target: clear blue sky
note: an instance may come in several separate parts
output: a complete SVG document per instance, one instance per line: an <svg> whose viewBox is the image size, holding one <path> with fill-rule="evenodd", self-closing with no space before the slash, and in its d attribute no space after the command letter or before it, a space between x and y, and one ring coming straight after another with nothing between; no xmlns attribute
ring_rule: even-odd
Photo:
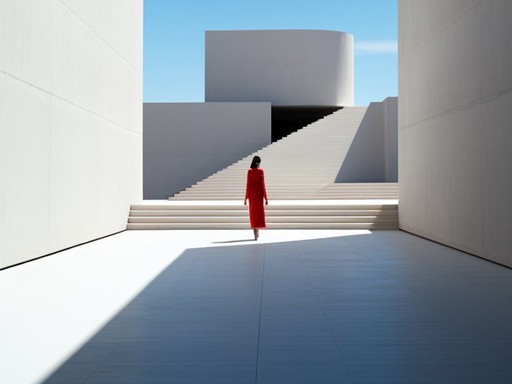
<svg viewBox="0 0 512 384"><path fill-rule="evenodd" d="M204 102L204 72L205 30L301 29L320 29L346 32L354 35L355 45L355 105L365 105L373 101L380 101L388 96L397 96L398 89L397 36L397 0L255 0L251 1L237 0L144 0L144 102Z"/></svg>

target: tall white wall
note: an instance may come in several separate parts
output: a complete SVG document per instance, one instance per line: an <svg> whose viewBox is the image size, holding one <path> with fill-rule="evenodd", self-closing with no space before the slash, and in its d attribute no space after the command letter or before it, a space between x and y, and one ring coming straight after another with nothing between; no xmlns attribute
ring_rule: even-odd
<svg viewBox="0 0 512 384"><path fill-rule="evenodd" d="M512 202L512 48L512 2L508 0L468 0L464 1L426 0L399 0L399 139L400 225L402 229L512 267Z"/></svg>
<svg viewBox="0 0 512 384"><path fill-rule="evenodd" d="M352 35L342 32L311 30L262 30L258 31L207 31L206 37L205 101L210 102L270 102L274 105L305 105L352 106L354 102L354 43Z"/></svg>
<svg viewBox="0 0 512 384"><path fill-rule="evenodd" d="M255 151L271 143L271 103L144 103L144 199L164 199L207 177Z"/></svg>
<svg viewBox="0 0 512 384"><path fill-rule="evenodd" d="M82 1L78 0L0 0L0 268L19 263L125 229L130 204L142 199L142 24L143 0Z"/></svg>
<svg viewBox="0 0 512 384"><path fill-rule="evenodd" d="M353 139L336 180L337 183L364 182L398 182L398 141L397 137L398 125L398 97L388 97L382 102L376 102L370 103Z"/></svg>

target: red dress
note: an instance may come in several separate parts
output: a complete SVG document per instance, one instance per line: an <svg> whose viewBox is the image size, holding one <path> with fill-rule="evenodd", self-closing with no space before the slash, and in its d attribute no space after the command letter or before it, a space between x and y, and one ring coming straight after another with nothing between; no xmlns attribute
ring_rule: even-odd
<svg viewBox="0 0 512 384"><path fill-rule="evenodd" d="M262 169L258 168L253 168L248 170L247 177L247 182L245 199L249 199L249 212L251 228L266 228L264 205L264 199L267 200L266 187L265 189L264 173Z"/></svg>

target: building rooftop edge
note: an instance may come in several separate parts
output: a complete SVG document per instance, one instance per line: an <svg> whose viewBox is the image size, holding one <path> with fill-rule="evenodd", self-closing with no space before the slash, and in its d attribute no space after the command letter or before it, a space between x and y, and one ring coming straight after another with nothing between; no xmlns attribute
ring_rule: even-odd
<svg viewBox="0 0 512 384"><path fill-rule="evenodd" d="M353 34L348 32L331 30L313 29L256 29L250 29L248 30L206 30L205 33L219 33L242 32L248 32L252 33L269 32L311 32L332 33L345 34L354 36Z"/></svg>

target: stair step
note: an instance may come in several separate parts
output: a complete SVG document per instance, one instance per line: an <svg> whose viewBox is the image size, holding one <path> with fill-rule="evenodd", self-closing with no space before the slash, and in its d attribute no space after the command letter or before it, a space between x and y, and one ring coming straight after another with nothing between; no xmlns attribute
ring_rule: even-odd
<svg viewBox="0 0 512 384"><path fill-rule="evenodd" d="M398 225L394 223L375 223L370 222L366 223L267 223L267 229L341 229L378 230L387 230L398 229ZM174 230L193 229L202 230L245 229L249 229L249 223L193 223L128 223L127 229L132 230Z"/></svg>
<svg viewBox="0 0 512 384"><path fill-rule="evenodd" d="M317 210L330 211L342 210L349 211L358 210L362 211L377 210L397 210L397 204L393 203L372 203L364 204L350 203L346 202L337 204L325 204L321 201L315 202L313 201L309 204L271 204L265 207L266 214L273 211L278 210L288 211L293 210L313 211ZM191 210L195 211L214 210L234 210L247 211L249 207L237 202L232 202L235 204L185 204L181 205L173 204L147 204L132 205L130 210L135 211L143 210L152 211L170 211Z"/></svg>
<svg viewBox="0 0 512 384"><path fill-rule="evenodd" d="M313 201L309 204L288 202L283 204L270 205L266 207L267 229L398 229L398 215L397 204L379 203L362 204L351 202L324 203L320 201ZM227 203L206 203L202 202L194 204L192 202L181 204L171 202L159 204L144 204L132 205L127 228L135 230L149 230L198 229L249 229L248 207L234 201Z"/></svg>
<svg viewBox="0 0 512 384"><path fill-rule="evenodd" d="M396 199L396 197L391 196L387 197L382 195L374 195L370 196L352 195L343 196L335 195L337 196L329 195L323 196L313 195L315 196L307 195L277 195L275 196L270 196L270 201L275 200L337 200L341 199L352 200L364 200L387 199ZM238 200L242 201L243 199L238 195L208 196L210 195L197 195L193 196L178 196L171 199L174 201L179 201L194 200L199 201L210 200L214 201L219 200Z"/></svg>
<svg viewBox="0 0 512 384"><path fill-rule="evenodd" d="M333 217L346 216L390 216L395 217L398 211L389 209L385 210L321 210L317 209L305 210L270 210L266 209L266 218L278 217L283 216L288 217L292 217L296 216L301 217L320 217L326 217L335 216ZM248 217L248 209L242 210L135 210L130 212L130 218L139 217L150 217L154 218L161 217L176 217L180 218L187 217Z"/></svg>
<svg viewBox="0 0 512 384"><path fill-rule="evenodd" d="M311 216L270 216L266 217L267 224L280 223L313 223L377 223L392 222L396 221L396 216ZM249 215L245 216L196 216L192 217L188 216L160 217L130 217L128 223L198 223L242 223L249 224Z"/></svg>

